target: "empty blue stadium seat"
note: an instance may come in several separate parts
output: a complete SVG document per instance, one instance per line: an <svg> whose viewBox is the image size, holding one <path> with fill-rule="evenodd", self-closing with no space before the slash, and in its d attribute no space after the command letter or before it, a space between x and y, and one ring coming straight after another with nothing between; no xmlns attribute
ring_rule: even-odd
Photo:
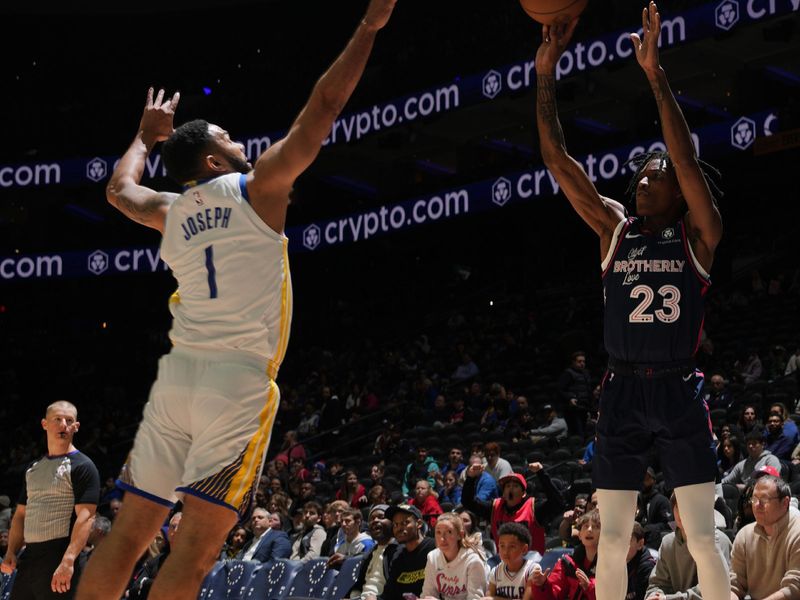
<svg viewBox="0 0 800 600"><path fill-rule="evenodd" d="M197 600L244 600L251 588L251 581L256 570L260 567L260 563L249 561L230 560L217 562L204 580Z"/></svg>
<svg viewBox="0 0 800 600"><path fill-rule="evenodd" d="M302 562L284 559L278 559L263 564L255 571L250 582L250 589L245 597L249 600L285 600L295 576L302 567Z"/></svg>
<svg viewBox="0 0 800 600"><path fill-rule="evenodd" d="M304 564L295 576L288 593L288 598L311 598L320 599L325 598L335 579L337 571L327 567L327 558L317 558L309 561Z"/></svg>
<svg viewBox="0 0 800 600"><path fill-rule="evenodd" d="M0 600L8 600L10 596L13 585L14 580L16 576L17 571L16 570L9 575L7 574L2 574L0 577Z"/></svg>
<svg viewBox="0 0 800 600"><path fill-rule="evenodd" d="M348 596L358 577L359 571L363 562L366 558L366 553L358 556L349 557L342 563L337 576L327 594L326 600L340 600Z"/></svg>
<svg viewBox="0 0 800 600"><path fill-rule="evenodd" d="M197 600L220 600L226 598L226 582L225 561L217 561L202 583L199 595Z"/></svg>

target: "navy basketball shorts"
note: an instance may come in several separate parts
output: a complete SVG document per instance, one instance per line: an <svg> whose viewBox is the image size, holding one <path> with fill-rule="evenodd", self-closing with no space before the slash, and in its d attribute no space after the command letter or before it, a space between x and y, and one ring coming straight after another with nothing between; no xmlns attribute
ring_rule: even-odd
<svg viewBox="0 0 800 600"><path fill-rule="evenodd" d="M717 467L708 408L700 393L703 386L703 374L695 369L683 375L672 373L664 376L648 377L607 372L602 386L597 427L596 453L593 459L593 483L596 488L614 490L641 490L651 451L656 450L667 487L671 488L716 481Z"/></svg>

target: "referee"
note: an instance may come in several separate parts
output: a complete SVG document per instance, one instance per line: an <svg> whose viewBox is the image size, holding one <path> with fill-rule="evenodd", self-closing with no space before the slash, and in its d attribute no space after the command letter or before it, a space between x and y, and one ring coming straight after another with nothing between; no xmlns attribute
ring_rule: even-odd
<svg viewBox="0 0 800 600"><path fill-rule="evenodd" d="M93 522L99 497L100 485L98 471L90 459L76 449L71 440L79 427L76 407L67 401L57 401L49 406L41 423L46 432L48 453L27 469L17 508L12 520L7 553L2 564L2 573L11 573L18 568L10 600L68 599L73 597L74 589L71 584L76 559L86 544ZM17 563L17 554L24 544L26 549Z"/></svg>

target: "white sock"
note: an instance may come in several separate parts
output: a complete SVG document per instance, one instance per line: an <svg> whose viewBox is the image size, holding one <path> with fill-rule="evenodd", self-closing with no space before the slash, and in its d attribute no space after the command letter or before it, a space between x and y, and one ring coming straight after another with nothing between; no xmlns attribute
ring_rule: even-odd
<svg viewBox="0 0 800 600"><path fill-rule="evenodd" d="M698 579L702 593L703 600L730 600L730 583L727 565L715 542L716 529L714 516L715 486L713 482L677 487L675 492L688 548L697 566ZM601 536L603 531L601 522Z"/></svg>
<svg viewBox="0 0 800 600"><path fill-rule="evenodd" d="M598 507L601 519L601 531L599 540L596 585L596 600L624 600L627 592L627 572L626 557L630 544L637 505L638 491L620 490L598 490ZM708 599L703 600L717 600L717 598Z"/></svg>

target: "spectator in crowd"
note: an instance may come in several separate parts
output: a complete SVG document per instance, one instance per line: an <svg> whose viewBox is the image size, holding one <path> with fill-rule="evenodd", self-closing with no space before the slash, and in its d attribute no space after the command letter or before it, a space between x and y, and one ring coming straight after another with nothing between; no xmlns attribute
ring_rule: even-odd
<svg viewBox="0 0 800 600"><path fill-rule="evenodd" d="M442 483L437 491L439 504L449 503L455 506L461 503L462 487L460 484L458 476L455 471L451 470L442 478ZM440 480L437 477L437 482Z"/></svg>
<svg viewBox="0 0 800 600"><path fill-rule="evenodd" d="M442 514L442 509L434 494L431 486L427 479L420 479L415 486L415 497L409 501L409 504L416 507L420 511L427 526L432 530L435 528L438 516Z"/></svg>
<svg viewBox="0 0 800 600"><path fill-rule="evenodd" d="M589 502L589 494L577 494L575 498L573 508L563 513L562 519L559 525L559 534L564 544L575 547L579 542L578 531L575 525L577 521L587 510L587 506Z"/></svg>
<svg viewBox="0 0 800 600"><path fill-rule="evenodd" d="M460 505L455 508L453 512L458 515L464 525L464 530L466 535L469 536L476 534L482 535L478 526L479 520L476 514L462 505Z"/></svg>
<svg viewBox="0 0 800 600"><path fill-rule="evenodd" d="M317 557L321 556L322 546L325 540L325 531L319 523L321 518L322 508L318 502L312 501L307 503L303 508L303 528L295 534L292 545L290 558L293 560L299 560L305 563Z"/></svg>
<svg viewBox="0 0 800 600"><path fill-rule="evenodd" d="M435 549L435 542L433 538L425 536L425 525L420 512L416 507L406 504L401 504L388 508L385 516L392 521L394 537L399 546L392 556L388 573L381 600L404 600L406 594L412 594L417 597L421 596L425 574L428 553Z"/></svg>
<svg viewBox="0 0 800 600"><path fill-rule="evenodd" d="M571 555L566 554L558 560L552 570L543 571L539 568L535 568L531 580L532 600L595 600L595 577L597 558L597 548L601 531L600 514L596 509L583 515L577 522L580 544Z"/></svg>
<svg viewBox="0 0 800 600"><path fill-rule="evenodd" d="M253 535L245 526L237 525L231 530L221 551L219 560L232 560L237 558L252 539ZM254 514L256 509L253 509Z"/></svg>
<svg viewBox="0 0 800 600"><path fill-rule="evenodd" d="M753 472L765 466L772 466L780 472L781 467L780 460L765 449L762 429L758 428L751 431L745 436L747 451L747 457L735 465L728 475L722 479L722 483L730 483L735 484L742 490Z"/></svg>
<svg viewBox="0 0 800 600"><path fill-rule="evenodd" d="M736 365L740 367L739 375L742 381L746 386L761 378L763 367L758 351L756 349L752 349L748 352L748 356L744 364L737 362Z"/></svg>
<svg viewBox="0 0 800 600"><path fill-rule="evenodd" d="M764 439L765 445L765 451L769 452L781 460L788 461L791 459L791 454L796 444L796 440L788 437L784 430L784 424L781 416L777 413L770 413L767 419L767 423L766 434Z"/></svg>
<svg viewBox="0 0 800 600"><path fill-rule="evenodd" d="M460 396L456 396L453 400L453 409L451 417L451 424L469 423L478 422L478 416L471 408L467 406L464 397Z"/></svg>
<svg viewBox="0 0 800 600"><path fill-rule="evenodd" d="M306 450L302 443L299 441L298 430L288 430L284 435L283 441L278 455L284 457L290 465L294 460L299 459L301 463L305 463L306 457Z"/></svg>
<svg viewBox="0 0 800 600"><path fill-rule="evenodd" d="M306 502L313 501L319 501L316 495L316 485L311 481L303 481L299 483L298 493L292 502L289 512L292 513L299 507L303 507Z"/></svg>
<svg viewBox="0 0 800 600"><path fill-rule="evenodd" d="M112 523L108 518L102 516L96 515L86 544L78 558L79 568L76 569L76 573L82 572L86 564L99 543L107 536L111 529Z"/></svg>
<svg viewBox="0 0 800 600"><path fill-rule="evenodd" d="M532 441L536 444L543 444L548 443L552 445L556 445L562 440L566 439L568 434L568 430L566 422L563 418L557 416L555 408L549 404L545 404L541 409L542 421L541 426L531 429L529 433Z"/></svg>
<svg viewBox="0 0 800 600"><path fill-rule="evenodd" d="M448 462L441 468L441 474L445 475L452 470L458 478L466 468L466 464L463 463L463 452L461 448L457 447L453 447L449 450L448 457Z"/></svg>
<svg viewBox="0 0 800 600"><path fill-rule="evenodd" d="M321 551L321 556L330 556L336 546L344 541L344 534L341 528L342 520L344 513L349 507L346 501L342 500L336 500L324 506L322 517L322 525L325 531L326 535Z"/></svg>
<svg viewBox="0 0 800 600"><path fill-rule="evenodd" d="M0 555L5 556L8 549L9 533L8 529L0 529Z"/></svg>
<svg viewBox="0 0 800 600"><path fill-rule="evenodd" d="M392 527L392 521L385 517L389 506L384 504L374 506L371 510L368 517L368 530L375 544L362 563L350 594L350 598L360 598L360 600L376 600L382 595L386 582L386 577L390 569L390 560L398 548L393 536Z"/></svg>
<svg viewBox="0 0 800 600"><path fill-rule="evenodd" d="M10 528L12 513L10 497L7 495L0 495L0 530L7 530Z"/></svg>
<svg viewBox="0 0 800 600"><path fill-rule="evenodd" d="M795 443L800 442L800 433L796 424L790 415L786 405L781 402L776 402L770 405L769 414L778 414L782 420L784 434Z"/></svg>
<svg viewBox="0 0 800 600"><path fill-rule="evenodd" d="M473 454L468 461L470 466L474 465L480 468L480 474L475 485L474 497L482 502L489 503L499 496L499 492L497 483L493 477L483 470L484 463L481 455ZM463 501L463 485L466 481L468 469L464 469L460 478L462 485L462 503Z"/></svg>
<svg viewBox="0 0 800 600"><path fill-rule="evenodd" d="M526 439L529 437L530 431L534 426L534 420L528 407L519 410L516 415L510 422L507 430L506 431L506 437L511 439L512 442L516 443L521 439Z"/></svg>
<svg viewBox="0 0 800 600"><path fill-rule="evenodd" d="M487 462L485 471L497 481L505 477L513 472L512 467L508 461L500 456L501 452L500 445L496 442L487 442L484 447L484 451Z"/></svg>
<svg viewBox="0 0 800 600"><path fill-rule="evenodd" d="M369 489L367 496L367 504L365 508L368 512L373 507L380 504L387 504L388 492L386 487L382 485L376 485Z"/></svg>
<svg viewBox="0 0 800 600"><path fill-rule="evenodd" d="M648 585L648 581L655 564L655 559L645 545L645 531L639 523L634 522L629 549L626 556L628 583L625 600L645 600L645 595Z"/></svg>
<svg viewBox="0 0 800 600"><path fill-rule="evenodd" d="M428 455L426 446L420 444L417 448L414 460L408 464L404 472L402 483L402 494L407 499L411 494L411 490L415 488L416 482L420 479L427 479L431 485L435 485L435 472L440 470L434 458Z"/></svg>
<svg viewBox="0 0 800 600"><path fill-rule="evenodd" d="M721 373L715 373L710 377L709 385L704 394L704 399L710 410L719 409L729 409L732 405L734 401L732 393L728 390L726 381Z"/></svg>
<svg viewBox="0 0 800 600"><path fill-rule="evenodd" d="M455 383L457 383L471 379L479 374L479 369L466 352L461 355L461 362L451 376L451 380Z"/></svg>
<svg viewBox="0 0 800 600"><path fill-rule="evenodd" d="M759 478L754 487L751 500L755 521L739 531L734 540L731 558L731 600L742 600L747 596L756 599L769 599L794 598L800 596L800 518L790 518L789 507L791 494L788 484L778 477L767 475Z"/></svg>
<svg viewBox="0 0 800 600"><path fill-rule="evenodd" d="M758 416L757 408L753 405L749 404L743 407L738 421L738 425L743 437L755 429L761 427L761 422Z"/></svg>
<svg viewBox="0 0 800 600"><path fill-rule="evenodd" d="M595 449L595 439L593 438L587 445L584 451L583 457L577 461L585 470L590 468L594 457Z"/></svg>
<svg viewBox="0 0 800 600"><path fill-rule="evenodd" d="M736 436L731 436L721 441L718 450L718 464L721 478L726 477L730 472L743 458L740 441Z"/></svg>
<svg viewBox="0 0 800 600"><path fill-rule="evenodd" d="M645 530L647 545L657 549L663 533L671 531L670 523L672 519L671 507L668 499L658 491L656 473L652 467L648 467L645 474L642 490L638 498L637 520Z"/></svg>
<svg viewBox="0 0 800 600"><path fill-rule="evenodd" d="M305 402L303 415L297 427L297 432L300 438L305 439L316 435L319 430L319 414L315 409L313 402Z"/></svg>
<svg viewBox="0 0 800 600"><path fill-rule="evenodd" d="M138 572L134 574L133 583L129 588L126 594L126 598L130 600L145 600L149 595L150 589L154 580L163 564L169 556L182 519L182 512L176 512L170 519L167 528L167 532L166 543L162 545L159 552L146 560Z"/></svg>
<svg viewBox="0 0 800 600"><path fill-rule="evenodd" d="M421 598L440 600L479 600L487 594L487 568L480 542L473 537L466 537L461 519L451 512L440 516L435 526L436 549L430 552L427 556L423 586Z"/></svg>
<svg viewBox="0 0 800 600"><path fill-rule="evenodd" d="M675 531L669 533L662 538L655 566L650 576L646 594L646 600L698 600L702 598L698 583L696 564L688 548L680 515L680 510L674 493L669 497L675 522ZM731 543L727 535L716 529L715 534L715 543L727 566L730 566Z"/></svg>
<svg viewBox="0 0 800 600"><path fill-rule="evenodd" d="M86 545L95 515L100 493L100 476L93 462L71 443L80 426L76 406L66 401L57 401L48 406L41 425L46 433L47 455L36 461L26 470L20 495L11 523L8 546L2 565L2 572L8 574L18 568L14 586L14 597L47 598L53 597L72 598L75 592L73 581L77 558ZM17 555L24 544L27 549L17 565Z"/></svg>
<svg viewBox="0 0 800 600"><path fill-rule="evenodd" d="M385 474L385 468L384 464L380 463L376 463L371 466L370 473L370 480L372 481L372 485L382 485Z"/></svg>
<svg viewBox="0 0 800 600"><path fill-rule="evenodd" d="M112 498L109 502L109 518L113 521L117 516L122 506L122 499L118 498Z"/></svg>
<svg viewBox="0 0 800 600"><path fill-rule="evenodd" d="M236 558L242 560L254 560L262 563L281 558L289 558L292 552L292 544L287 534L279 528L274 530L270 524L279 522L272 521L270 513L266 510L261 508L257 508L252 511L251 524L253 537Z"/></svg>
<svg viewBox="0 0 800 600"><path fill-rule="evenodd" d="M452 410L450 406L448 406L447 400L444 395L440 394L435 397L433 407L428 417L429 422L435 427L443 427L451 422L452 414Z"/></svg>
<svg viewBox="0 0 800 600"><path fill-rule="evenodd" d="M547 498L546 503L536 505L535 497L527 495L527 482L524 475L513 473L503 478L499 483L502 490L502 497L494 500L490 503L478 500L475 495L475 485L483 467L475 463L469 467L462 495L463 505L491 523L491 538L497 544L499 526L505 522L519 522L528 527L532 539L531 548L543 555L545 548L545 531L542 524L548 523L555 515L564 510L564 499L542 467L541 463L536 462L528 465L529 470L537 475L539 483Z"/></svg>
<svg viewBox="0 0 800 600"><path fill-rule="evenodd" d="M536 563L533 558L525 558L531 543L530 533L527 528L518 523L504 523L499 530L499 537L498 552L501 562L490 571L487 597L497 600L501 599L516 600L521 600L525 597L533 572Z"/></svg>
<svg viewBox="0 0 800 600"><path fill-rule="evenodd" d="M558 391L564 407L565 420L571 433L585 438L587 420L592 406L592 388L590 375L586 365L586 354L581 351L575 351L571 357L571 364L558 378Z"/></svg>
<svg viewBox="0 0 800 600"><path fill-rule="evenodd" d="M280 491L271 495L267 503L267 508L270 514L278 514L282 524L282 529L287 532L292 531L292 520L290 517L290 500L288 496Z"/></svg>
<svg viewBox="0 0 800 600"><path fill-rule="evenodd" d="M353 470L346 470L341 488L337 492L335 496L337 500L343 500L347 502L350 507L358 508L366 504L366 489L359 481L357 473Z"/></svg>
<svg viewBox="0 0 800 600"><path fill-rule="evenodd" d="M362 519L361 512L357 509L349 508L343 512L341 528L343 535L343 541L334 547L334 552L328 560L327 564L329 568L338 569L347 557L360 555L370 551L375 543L368 533L361 531Z"/></svg>
<svg viewBox="0 0 800 600"><path fill-rule="evenodd" d="M797 372L800 368L800 343L795 347L794 351L787 361L786 367L784 371L784 375L789 375Z"/></svg>

